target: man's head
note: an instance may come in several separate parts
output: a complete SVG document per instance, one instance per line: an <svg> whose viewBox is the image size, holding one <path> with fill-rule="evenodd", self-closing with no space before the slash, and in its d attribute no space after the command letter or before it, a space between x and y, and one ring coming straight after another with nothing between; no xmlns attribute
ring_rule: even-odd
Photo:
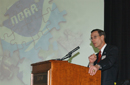
<svg viewBox="0 0 130 85"><path fill-rule="evenodd" d="M103 47L105 43L105 39L106 35L105 37L105 32L99 29L95 29L91 31L91 40L94 46L95 47L99 49L100 51L102 47Z"/></svg>

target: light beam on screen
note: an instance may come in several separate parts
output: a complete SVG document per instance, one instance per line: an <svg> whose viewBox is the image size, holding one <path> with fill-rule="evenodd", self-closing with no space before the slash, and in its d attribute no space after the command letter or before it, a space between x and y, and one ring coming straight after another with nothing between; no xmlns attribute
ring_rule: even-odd
<svg viewBox="0 0 130 85"><path fill-rule="evenodd" d="M79 53L76 57L71 58L71 63L79 64L80 65L87 66L88 62L88 56L95 52L92 46L91 45L91 41L89 40L90 36L90 31L95 28L99 28L103 29L104 5L104 4L103 0L48 0L13 0L9 1L5 0L0 0L0 20L1 18L0 25L0 84L3 85L9 85L7 84L13 85L17 84L18 85L30 85L31 69L32 71L30 64L37 62L44 61L52 59L62 58L64 56L70 51L76 47L80 46Z"/></svg>

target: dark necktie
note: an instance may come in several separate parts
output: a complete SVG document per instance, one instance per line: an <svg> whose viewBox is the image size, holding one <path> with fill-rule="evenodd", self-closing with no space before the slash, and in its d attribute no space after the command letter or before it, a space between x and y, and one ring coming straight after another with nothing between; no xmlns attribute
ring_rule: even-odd
<svg viewBox="0 0 130 85"><path fill-rule="evenodd" d="M99 51L97 63L99 63L101 59L101 51Z"/></svg>

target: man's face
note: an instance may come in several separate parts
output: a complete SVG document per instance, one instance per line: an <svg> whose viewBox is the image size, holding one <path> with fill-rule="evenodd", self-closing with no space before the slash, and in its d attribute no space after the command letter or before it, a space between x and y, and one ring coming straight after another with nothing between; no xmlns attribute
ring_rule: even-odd
<svg viewBox="0 0 130 85"><path fill-rule="evenodd" d="M103 35L101 36L100 37L98 31L95 31L91 33L91 40L94 46L95 47L99 49L101 49L104 43L104 36Z"/></svg>

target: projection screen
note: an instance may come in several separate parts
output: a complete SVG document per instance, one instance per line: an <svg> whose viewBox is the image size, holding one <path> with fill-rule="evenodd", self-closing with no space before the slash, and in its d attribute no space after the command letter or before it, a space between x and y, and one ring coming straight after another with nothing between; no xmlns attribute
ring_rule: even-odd
<svg viewBox="0 0 130 85"><path fill-rule="evenodd" d="M103 29L104 29L104 0L0 0L0 84L3 85L30 85L30 77L32 69L31 68L31 64L33 63L54 59L61 58L63 57L72 50L78 46L81 48L79 49L73 53L71 58L65 59L72 63L84 66L88 66L88 56L94 53L98 52L98 50L94 48L90 40L90 34L91 30L96 28ZM78 54L75 56L73 55Z"/></svg>

